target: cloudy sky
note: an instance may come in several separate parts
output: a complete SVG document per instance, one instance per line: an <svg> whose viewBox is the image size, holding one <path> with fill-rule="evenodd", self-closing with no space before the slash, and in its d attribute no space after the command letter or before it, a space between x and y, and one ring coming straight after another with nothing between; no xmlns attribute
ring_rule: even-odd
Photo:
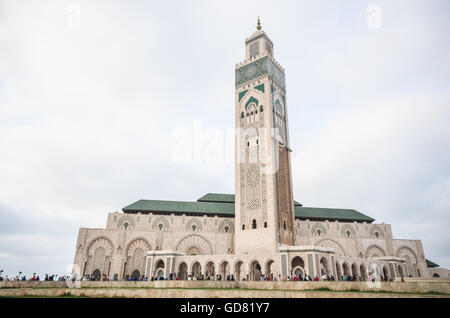
<svg viewBox="0 0 450 318"><path fill-rule="evenodd" d="M244 59L244 40L254 32L257 16L261 16L263 28L275 43L275 56L286 71L295 199L307 206L354 208L392 226L396 238L422 239L426 257L443 266L450 267L450 61L450 5L448 1L334 1L218 1L110 1L93 0L50 1L0 0L0 267L13 277L19 272L64 273L73 260L79 227L100 228L106 226L106 215L140 199L194 200L208 192L234 193L234 167L232 162L179 162L174 160L173 147L177 140L175 130L192 131L195 125L222 131L234 127L234 64ZM381 25L375 29L367 9L372 2L380 9Z"/></svg>

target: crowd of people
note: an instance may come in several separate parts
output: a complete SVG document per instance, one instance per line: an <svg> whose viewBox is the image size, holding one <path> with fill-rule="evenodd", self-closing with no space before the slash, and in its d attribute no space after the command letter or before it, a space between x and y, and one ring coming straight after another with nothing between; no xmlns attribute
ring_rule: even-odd
<svg viewBox="0 0 450 318"><path fill-rule="evenodd" d="M204 281L223 281L221 280L230 281L235 281L234 275L227 275L224 280L221 274L213 275L180 275L176 273L172 273L167 277L160 276L156 277L138 276L140 277L130 276L124 277L124 281L147 281L170 280L186 280L191 281L195 280ZM268 276L264 275L260 275L260 281L308 281L312 282L319 281L336 281L335 277L332 275L323 274L322 276L315 276L313 279L310 275L300 276L289 276L285 278L280 276L275 278L272 274ZM82 281L116 281L119 279L111 279L105 275L103 277L99 277L91 276L87 275L82 278ZM341 281L361 281L361 279L357 279L349 275L341 277ZM244 278L241 280L245 281L248 279Z"/></svg>
<svg viewBox="0 0 450 318"><path fill-rule="evenodd" d="M50 275L46 274L44 278L42 278L38 275L35 273L30 277L28 279L25 275L21 275L21 273L18 273L20 274L13 277L9 277L8 275L4 276L6 277L0 276L0 281L65 281L70 279L70 276L66 275L59 275L59 276L55 274Z"/></svg>
<svg viewBox="0 0 450 318"><path fill-rule="evenodd" d="M160 276L147 278L146 276L127 276L122 280L129 281L146 281L169 280L186 280L190 281L195 280L220 281L222 280L231 281L235 281L234 275L227 275L224 280L221 274L213 275L181 275L176 273L172 273L167 277ZM324 274L321 276L316 276L312 278L308 275L289 276L285 278L280 276L275 278L273 274L269 275L265 275L261 274L259 281L308 281L312 282L323 281L335 281L335 277L332 275ZM4 277L0 275L0 281L60 281L77 280L76 276L71 278L69 275L59 275L54 274L50 275L46 274L42 280L39 275L33 274L33 276L27 279L25 275L22 277L20 272L18 276L11 278L7 275ZM119 280L116 276L112 279L106 275L101 276L85 275L81 279L81 281L117 281ZM361 281L361 278L357 278L349 275L345 275L339 280L344 281ZM393 279L385 280L383 276L380 276L379 280L384 281L391 281ZM369 280L371 281L375 281L375 277ZM243 281L247 280L245 277Z"/></svg>

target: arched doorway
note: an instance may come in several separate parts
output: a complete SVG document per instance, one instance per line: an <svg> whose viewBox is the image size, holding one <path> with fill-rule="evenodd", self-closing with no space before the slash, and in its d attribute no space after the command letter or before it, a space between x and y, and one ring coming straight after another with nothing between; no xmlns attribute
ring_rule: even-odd
<svg viewBox="0 0 450 318"><path fill-rule="evenodd" d="M95 281L100 281L101 277L101 273L99 269L95 269L92 274L93 277Z"/></svg>
<svg viewBox="0 0 450 318"><path fill-rule="evenodd" d="M215 267L213 262L208 262L206 266L206 276L209 277L214 277L215 273Z"/></svg>
<svg viewBox="0 0 450 318"><path fill-rule="evenodd" d="M364 264L362 264L361 263L360 268L361 281L367 281L367 275L366 268Z"/></svg>
<svg viewBox="0 0 450 318"><path fill-rule="evenodd" d="M240 281L241 279L241 274L243 262L242 261L238 261L235 265L235 279L236 281Z"/></svg>
<svg viewBox="0 0 450 318"><path fill-rule="evenodd" d="M298 266L297 266L293 268L292 273L292 277L296 277L302 280L304 279L305 275L304 269L302 267Z"/></svg>
<svg viewBox="0 0 450 318"><path fill-rule="evenodd" d="M164 278L164 262L161 260L159 260L156 264L155 269L155 275L156 279L160 280Z"/></svg>
<svg viewBox="0 0 450 318"><path fill-rule="evenodd" d="M140 280L140 274L139 269L138 271L137 269L133 271L131 275L132 278L133 276L133 280L137 281Z"/></svg>
<svg viewBox="0 0 450 318"><path fill-rule="evenodd" d="M329 273L330 273L327 259L324 257L323 256L320 260L320 270L321 276L325 275L329 275Z"/></svg>
<svg viewBox="0 0 450 318"><path fill-rule="evenodd" d="M155 275L157 280L164 280L164 271L163 269L159 269L156 271L156 275Z"/></svg>
<svg viewBox="0 0 450 318"><path fill-rule="evenodd" d="M187 266L185 262L182 262L179 266L179 272L178 274L180 278L180 280L186 280L187 278Z"/></svg>
<svg viewBox="0 0 450 318"><path fill-rule="evenodd" d="M266 264L265 269L265 277L269 278L271 276L272 272L271 267L274 262L273 260L269 260Z"/></svg>
<svg viewBox="0 0 450 318"><path fill-rule="evenodd" d="M229 263L227 261L223 261L220 266L220 271L221 279L223 280L227 280L227 275L229 275Z"/></svg>
<svg viewBox="0 0 450 318"><path fill-rule="evenodd" d="M434 278L438 278L441 276L439 274L435 273L433 275Z"/></svg>
<svg viewBox="0 0 450 318"><path fill-rule="evenodd" d="M201 277L201 266L199 262L195 262L192 267L192 276L197 278L197 279Z"/></svg>
<svg viewBox="0 0 450 318"><path fill-rule="evenodd" d="M345 261L342 266L344 276L348 276L347 277L351 275L350 268L349 266Z"/></svg>
<svg viewBox="0 0 450 318"><path fill-rule="evenodd" d="M260 281L261 277L261 268L260 264L256 261L254 261L251 263L250 270L250 280L259 281Z"/></svg>
<svg viewBox="0 0 450 318"><path fill-rule="evenodd" d="M291 275L292 277L297 276L298 278L303 277L305 277L305 267L304 269L305 264L303 259L301 257L297 256L293 258L291 262Z"/></svg>

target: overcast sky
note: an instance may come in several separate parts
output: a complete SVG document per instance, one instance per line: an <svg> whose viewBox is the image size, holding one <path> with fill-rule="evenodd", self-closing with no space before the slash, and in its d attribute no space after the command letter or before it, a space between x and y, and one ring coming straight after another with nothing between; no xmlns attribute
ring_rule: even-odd
<svg viewBox="0 0 450 318"><path fill-rule="evenodd" d="M193 201L208 192L234 193L234 166L232 162L212 163L179 163L173 159L174 131L181 129L193 130L195 123L223 131L234 126L234 64L244 59L244 40L254 32L257 16L261 16L263 30L273 39L275 57L286 70L294 193L295 199L306 206L352 208L392 226L395 238L422 239L426 258L450 268L450 40L450 3L446 1L334 1L110 1L91 0L49 1L0 0L0 267L13 277L19 273L64 273L73 261L79 227L105 228L107 212L121 211L123 207L140 199L182 200ZM381 9L381 25L368 24L368 7L372 2Z"/></svg>

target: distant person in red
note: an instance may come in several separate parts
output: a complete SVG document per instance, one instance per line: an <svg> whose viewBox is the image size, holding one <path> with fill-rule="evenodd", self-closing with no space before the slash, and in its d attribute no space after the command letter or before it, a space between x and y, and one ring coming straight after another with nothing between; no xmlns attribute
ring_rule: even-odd
<svg viewBox="0 0 450 318"><path fill-rule="evenodd" d="M316 276L315 275L314 281L319 281L319 278Z"/></svg>

